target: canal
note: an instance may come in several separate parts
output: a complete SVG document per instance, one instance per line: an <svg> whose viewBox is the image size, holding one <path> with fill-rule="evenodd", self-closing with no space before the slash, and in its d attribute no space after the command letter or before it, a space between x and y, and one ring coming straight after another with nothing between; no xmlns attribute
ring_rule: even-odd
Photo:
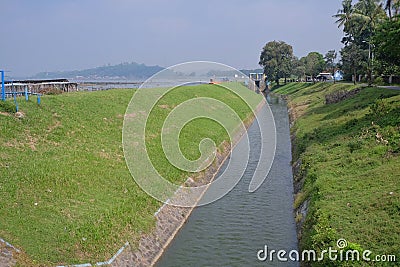
<svg viewBox="0 0 400 267"><path fill-rule="evenodd" d="M291 164L291 148L288 116L286 104L280 99L272 98L270 107L274 115L277 133L277 141L275 158L267 178L258 190L250 194L248 189L252 176L258 163L259 154L261 149L259 128L256 121L248 130L251 149L249 163L241 180L233 190L218 201L195 209L187 222L176 236L156 265L160 267L193 266L299 266L298 263L288 262L278 262L275 255L274 261L260 261L257 256L258 251L262 249L267 245L269 250L284 250L289 251L297 248L296 230L293 213L293 182ZM224 165L220 171L224 170Z"/></svg>

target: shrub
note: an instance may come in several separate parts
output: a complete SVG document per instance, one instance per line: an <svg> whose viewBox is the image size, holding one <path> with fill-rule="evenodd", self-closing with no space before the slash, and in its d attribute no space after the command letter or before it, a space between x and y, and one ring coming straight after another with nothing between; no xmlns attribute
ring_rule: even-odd
<svg viewBox="0 0 400 267"><path fill-rule="evenodd" d="M368 79L366 77L362 77L361 79L361 83L367 83L368 81Z"/></svg>
<svg viewBox="0 0 400 267"><path fill-rule="evenodd" d="M385 83L383 77L377 77L376 79L375 77L374 83L377 85L384 85Z"/></svg>

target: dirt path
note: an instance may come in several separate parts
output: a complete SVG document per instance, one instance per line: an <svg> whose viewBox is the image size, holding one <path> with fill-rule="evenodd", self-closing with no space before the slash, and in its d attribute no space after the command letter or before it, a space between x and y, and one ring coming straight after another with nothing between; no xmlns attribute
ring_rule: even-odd
<svg viewBox="0 0 400 267"><path fill-rule="evenodd" d="M400 90L400 87L398 86L378 86L378 88L381 88L395 90Z"/></svg>

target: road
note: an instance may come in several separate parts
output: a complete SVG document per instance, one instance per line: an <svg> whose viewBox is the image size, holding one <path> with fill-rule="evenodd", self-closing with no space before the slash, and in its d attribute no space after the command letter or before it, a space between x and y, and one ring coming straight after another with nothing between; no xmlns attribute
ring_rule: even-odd
<svg viewBox="0 0 400 267"><path fill-rule="evenodd" d="M395 90L400 90L400 86L378 86L378 88L381 88Z"/></svg>

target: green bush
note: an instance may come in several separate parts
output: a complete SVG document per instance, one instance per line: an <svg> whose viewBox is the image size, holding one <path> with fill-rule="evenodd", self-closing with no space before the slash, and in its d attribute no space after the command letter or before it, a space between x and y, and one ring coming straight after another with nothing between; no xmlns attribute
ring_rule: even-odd
<svg viewBox="0 0 400 267"><path fill-rule="evenodd" d="M374 83L377 85L384 85L385 83L383 78L381 77L377 77L376 79L375 77Z"/></svg>
<svg viewBox="0 0 400 267"><path fill-rule="evenodd" d="M367 83L368 82L368 78L367 78L363 76L361 79L361 83Z"/></svg>

